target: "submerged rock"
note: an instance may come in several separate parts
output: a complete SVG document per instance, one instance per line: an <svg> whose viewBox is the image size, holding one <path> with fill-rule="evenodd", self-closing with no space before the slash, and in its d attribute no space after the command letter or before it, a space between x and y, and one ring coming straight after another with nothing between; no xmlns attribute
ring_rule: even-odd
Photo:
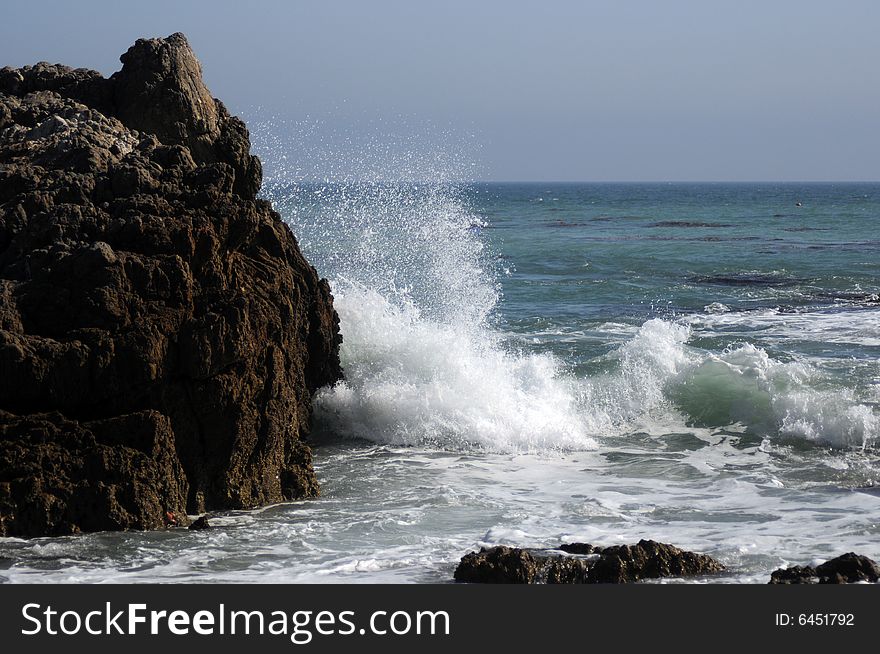
<svg viewBox="0 0 880 654"><path fill-rule="evenodd" d="M478 552L464 555L454 574L456 581L475 583L522 583L526 584L549 583L629 583L651 578L698 576L716 574L724 570L724 566L708 556L682 550L674 546L643 539L638 544L607 547L599 547L584 543L563 544L558 548L567 554L561 555L553 551L502 547L483 548Z"/></svg>
<svg viewBox="0 0 880 654"><path fill-rule="evenodd" d="M328 286L302 256L292 233L268 202L256 198L262 180L259 160L250 154L248 130L204 87L198 62L182 34L163 39L140 40L122 57L123 69L106 80L97 72L45 64L0 72L0 536L56 535L95 530L163 527L171 516L254 506L316 495L318 487L307 445L312 391L340 378L338 321Z"/></svg>
<svg viewBox="0 0 880 654"><path fill-rule="evenodd" d="M840 584L860 582L880 582L880 566L870 558L852 553L847 553L828 561L814 568L810 566L795 566L784 569L778 569L771 574L770 584Z"/></svg>
<svg viewBox="0 0 880 654"><path fill-rule="evenodd" d="M207 516L201 516L190 524L189 527L190 530L202 530L213 529L213 526L209 522Z"/></svg>

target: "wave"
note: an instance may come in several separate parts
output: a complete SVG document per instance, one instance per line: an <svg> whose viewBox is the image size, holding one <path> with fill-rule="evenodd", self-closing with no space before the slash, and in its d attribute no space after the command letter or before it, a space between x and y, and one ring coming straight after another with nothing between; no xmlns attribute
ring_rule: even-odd
<svg viewBox="0 0 880 654"><path fill-rule="evenodd" d="M693 425L711 427L740 424L750 431L772 439L777 436L795 438L838 447L862 447L873 444L880 436L880 418L874 408L857 395L852 388L843 387L808 361L781 362L771 358L764 349L746 343L717 354L707 354L671 381L668 396Z"/></svg>
<svg viewBox="0 0 880 654"><path fill-rule="evenodd" d="M493 255L485 241L484 220L468 207L467 196L439 170L427 176L421 162L417 177L429 181L384 183L375 176L317 184L293 183L276 174L266 190L293 229L309 259L331 282L344 340L341 351L346 381L318 392L314 400L317 429L381 443L509 452L592 450L606 437L621 437L659 423L667 432L690 428L736 428L771 439L792 438L840 447L873 445L880 435L877 404L838 383L810 361L784 362L773 359L764 349L746 342L717 353L689 345L695 326L724 329L742 317L720 304L699 319L648 320L628 340L596 362L605 372L577 378L554 355L529 352L527 343L516 348L495 326L504 259ZM788 282L775 276L767 282Z"/></svg>
<svg viewBox="0 0 880 654"><path fill-rule="evenodd" d="M392 302L376 290L351 282L334 286L335 301L345 339L341 351L347 380L318 393L314 402L317 420L335 433L384 443L434 446L446 449L474 448L506 452L591 449L596 446L578 407L576 382L564 375L552 356L508 352L491 330L477 331L465 323L426 320L414 302Z"/></svg>
<svg viewBox="0 0 880 654"><path fill-rule="evenodd" d="M766 438L794 438L837 447L868 447L880 439L880 417L869 398L863 398L809 361L782 362L774 359L763 349L749 343L743 343L718 353L688 346L693 330L687 323L653 319L643 324L633 338L609 356L618 360L618 369L606 375L584 380L588 397L596 408L604 405L608 424L630 430L634 421L644 420L649 415L672 409L678 411L687 426L709 428L738 426Z"/></svg>
<svg viewBox="0 0 880 654"><path fill-rule="evenodd" d="M326 229L337 220L353 246L333 251L331 267L337 271L332 281L344 339L341 352L347 381L318 393L315 404L317 422L332 433L390 444L427 445L445 449L475 448L506 452L592 449L603 437L624 435L649 423L713 429L736 426L766 438L794 438L841 447L867 445L877 440L880 424L876 411L850 389L838 387L810 362L779 362L761 348L746 342L717 354L688 345L694 327L686 320L653 319L645 322L629 340L606 356L611 371L576 380L554 356L512 349L490 322L499 294L489 256L473 226L477 221L464 204L438 189L396 186L395 190L368 188L347 191L328 206L329 190L320 191L325 209L318 222ZM696 320L728 325L733 321L757 319L725 313ZM813 327L827 332L822 316Z"/></svg>
<svg viewBox="0 0 880 654"><path fill-rule="evenodd" d="M347 381L318 393L315 403L317 420L333 433L391 444L434 446L443 449L477 448L503 452L579 450L595 448L605 437L624 435L659 421L667 430L685 427L715 429L736 426L769 440L791 438L838 447L872 445L880 436L880 420L875 409L849 388L833 387L833 382L809 362L779 362L763 349L746 343L717 354L687 345L692 332L688 325L660 319L647 320L632 339L605 357L613 364L607 373L576 379L553 356L508 351L494 331L474 332L459 325L425 320L415 304L394 304L376 290L350 283L336 288L336 303L345 337L342 353Z"/></svg>
<svg viewBox="0 0 880 654"><path fill-rule="evenodd" d="M433 183L350 183L295 187L295 206L308 209L294 226L314 262L330 279L343 336L341 354L346 380L317 394L314 402L317 425L336 434L384 443L434 446L447 449L476 448L493 451L544 451L558 449L588 449L596 446L578 410L575 382L564 374L555 358L507 349L492 323L499 294L497 259L488 252L480 232L484 222L440 175Z"/></svg>

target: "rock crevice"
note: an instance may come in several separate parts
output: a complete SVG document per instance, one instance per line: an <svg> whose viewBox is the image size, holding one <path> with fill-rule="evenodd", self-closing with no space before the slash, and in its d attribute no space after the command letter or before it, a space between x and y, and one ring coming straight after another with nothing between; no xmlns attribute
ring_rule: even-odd
<svg viewBox="0 0 880 654"><path fill-rule="evenodd" d="M303 257L291 232L268 202L257 198L262 174L259 160L251 154L247 129L205 88L199 63L182 34L139 41L122 56L123 68L108 79L93 71L46 64L0 71L0 512L0 535L53 535L105 529L155 528L194 512L245 507L315 495L318 488L305 438L309 431L311 392L340 378L338 321L329 287Z"/></svg>

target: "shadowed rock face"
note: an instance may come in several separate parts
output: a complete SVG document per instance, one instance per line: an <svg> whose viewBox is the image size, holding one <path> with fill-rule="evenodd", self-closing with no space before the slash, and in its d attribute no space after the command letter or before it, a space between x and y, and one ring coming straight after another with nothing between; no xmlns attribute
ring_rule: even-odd
<svg viewBox="0 0 880 654"><path fill-rule="evenodd" d="M453 575L457 581L476 583L560 584L629 583L651 578L696 576L716 574L725 570L722 565L710 557L682 550L673 546L643 539L638 544L607 547L599 547L584 543L563 544L559 549L572 556L561 555L550 551L522 549L498 546L465 555Z"/></svg>
<svg viewBox="0 0 880 654"><path fill-rule="evenodd" d="M261 182L260 161L251 155L247 129L205 89L199 64L182 34L163 39L140 40L122 57L123 69L107 80L97 72L46 64L0 71L0 535L37 536L106 529L151 528L185 520L185 512L247 507L315 495L318 489L304 437L308 434L311 392L340 378L338 321L327 284L304 259L291 232L267 202L255 198Z"/></svg>

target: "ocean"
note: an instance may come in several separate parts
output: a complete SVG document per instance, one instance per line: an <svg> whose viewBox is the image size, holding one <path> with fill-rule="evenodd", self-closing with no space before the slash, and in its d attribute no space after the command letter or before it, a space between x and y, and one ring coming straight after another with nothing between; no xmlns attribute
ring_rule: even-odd
<svg viewBox="0 0 880 654"><path fill-rule="evenodd" d="M774 568L826 559L851 550L880 560L880 184L622 184L400 182L295 183L271 177L263 190L293 230L306 257L330 280L341 321L344 382L317 393L312 443L322 498L212 516L216 530L103 533L61 538L0 539L0 580L19 582L177 581L234 582L449 582L459 557L484 544L550 547L573 540L609 546L649 538L712 555L730 569L715 582L766 582Z"/></svg>

